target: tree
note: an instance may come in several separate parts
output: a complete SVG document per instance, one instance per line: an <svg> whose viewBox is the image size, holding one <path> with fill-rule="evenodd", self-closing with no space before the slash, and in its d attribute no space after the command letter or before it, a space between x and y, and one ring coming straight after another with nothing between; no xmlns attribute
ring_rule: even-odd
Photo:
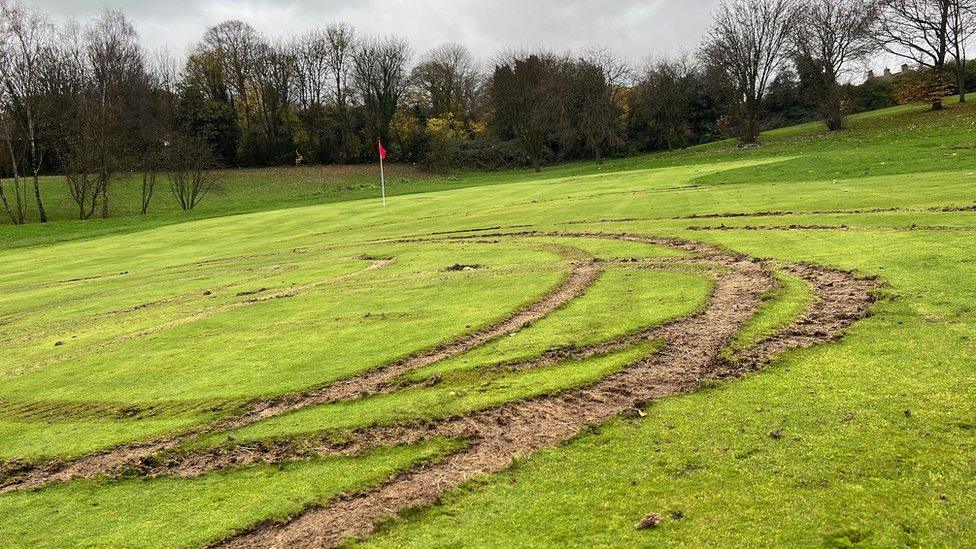
<svg viewBox="0 0 976 549"><path fill-rule="evenodd" d="M0 200L8 217L13 225L23 225L26 221L26 213L27 191L26 184L19 171L19 160L22 156L18 151L22 146L23 140L17 139L14 129L15 124L8 113L11 109L9 93L5 87L0 86L0 139L2 143L3 151L0 151L0 169ZM13 181L13 205L8 197L4 186L3 179L7 172Z"/></svg>
<svg viewBox="0 0 976 549"><path fill-rule="evenodd" d="M950 0L949 34L951 51L955 61L957 84L960 102L964 104L967 100L966 78L967 46L969 41L976 33L976 0Z"/></svg>
<svg viewBox="0 0 976 549"><path fill-rule="evenodd" d="M357 41L355 29L351 25L344 23L335 23L326 28L326 37L329 46L328 53L328 65L333 81L334 104L340 111L344 111L348 106L348 99L350 92L349 80L354 63L353 59Z"/></svg>
<svg viewBox="0 0 976 549"><path fill-rule="evenodd" d="M717 11L704 50L705 56L715 67L724 67L735 87L734 106L737 114L738 136L742 145L751 145L758 141L763 102L768 86L786 60L787 46L799 16L797 0L724 0Z"/></svg>
<svg viewBox="0 0 976 549"><path fill-rule="evenodd" d="M879 21L878 42L887 52L915 63L938 74L944 71L952 43L950 21L954 11L954 0L881 0L881 12ZM939 110L943 108L942 97L932 100L932 110Z"/></svg>
<svg viewBox="0 0 976 549"><path fill-rule="evenodd" d="M164 49L147 58L148 85L140 89L135 105L136 130L133 148L133 168L141 173L140 215L146 215L154 196L159 173L164 167L164 148L172 134L176 118L176 89L178 77L175 60Z"/></svg>
<svg viewBox="0 0 976 549"><path fill-rule="evenodd" d="M18 4L9 4L0 2L0 83L8 93L7 115L19 128L25 142L22 159L33 180L34 197L40 222L47 222L47 215L40 192L39 178L44 162L45 154L43 136L46 122L45 96L40 92L41 72L50 53L54 28L45 15L38 11Z"/></svg>
<svg viewBox="0 0 976 549"><path fill-rule="evenodd" d="M547 142L553 133L552 93L554 89L553 83L559 71L559 60L553 56L533 54L525 57L513 55L496 67L490 85L495 131L504 139L516 139L537 173L541 171L542 162L548 150Z"/></svg>
<svg viewBox="0 0 976 549"><path fill-rule="evenodd" d="M77 25L69 24L62 31L44 72L43 87L51 102L52 145L58 158L67 183L70 196L78 208L78 219L88 219L94 214L100 192L96 175L99 169L98 143L95 130L97 119L95 104L91 92L90 71L80 30Z"/></svg>
<svg viewBox="0 0 976 549"><path fill-rule="evenodd" d="M294 158L292 97L295 93L295 83L294 78L297 72L295 56L285 44L280 43L263 47L259 55L254 69L255 89L255 113L261 137L256 153L256 158L263 163L283 163Z"/></svg>
<svg viewBox="0 0 976 549"><path fill-rule="evenodd" d="M596 159L598 164L602 164L606 148L620 144L622 129L622 118L624 111L624 89L629 85L632 78L632 70L608 49L589 49L576 63L576 74L577 78L576 93L577 101L583 101L579 106L579 120L578 129L586 141L586 145Z"/></svg>
<svg viewBox="0 0 976 549"><path fill-rule="evenodd" d="M190 55L184 68L181 81L177 85L177 106L176 110L177 124L186 132L202 135L208 142L221 162L227 165L238 165L240 158L240 130L239 121L233 106L230 89L225 77L219 54L212 52L197 52Z"/></svg>
<svg viewBox="0 0 976 549"><path fill-rule="evenodd" d="M874 30L877 20L876 0L809 0L802 10L796 34L796 47L799 58L798 64L805 64L808 73L816 74L815 93L821 116L830 131L838 131L844 128L843 88L838 80L851 63L865 59L875 53Z"/></svg>
<svg viewBox="0 0 976 549"><path fill-rule="evenodd" d="M208 194L221 191L215 170L217 163L209 143L199 135L190 135L179 133L174 136L167 149L166 158L167 169L166 173L171 193L183 211L193 210Z"/></svg>
<svg viewBox="0 0 976 549"><path fill-rule="evenodd" d="M230 105L237 115L246 134L249 130L253 112L253 101L251 91L254 73L259 55L264 44L264 40L253 26L239 20L231 20L219 24L208 29L205 34L201 43L197 48L197 53L212 53L219 64L223 78L228 86Z"/></svg>
<svg viewBox="0 0 976 549"><path fill-rule="evenodd" d="M405 38L394 36L384 38L376 38L364 40L359 43L353 56L353 60L356 88L365 107L373 136L386 142L390 140L390 125L397 112L399 102L409 85L408 64L412 56L412 52Z"/></svg>
<svg viewBox="0 0 976 549"><path fill-rule="evenodd" d="M467 48L457 44L445 44L426 53L412 72L412 80L425 99L430 117L441 118L449 115L459 120L471 118L482 76L477 63Z"/></svg>
<svg viewBox="0 0 976 549"><path fill-rule="evenodd" d="M629 98L629 114L628 123L632 139L640 143L642 148L646 150L667 149L668 151L687 146L692 138L692 129L690 123L692 103L697 83L694 78L694 68L687 57L679 57L673 59L663 58L648 64Z"/></svg>
<svg viewBox="0 0 976 549"><path fill-rule="evenodd" d="M93 124L97 167L97 185L100 196L101 217L109 217L109 190L112 179L119 170L126 168L137 122L132 116L133 105L145 91L147 77L137 33L121 11L105 9L86 29L85 53L90 75L89 88L90 114L94 116Z"/></svg>

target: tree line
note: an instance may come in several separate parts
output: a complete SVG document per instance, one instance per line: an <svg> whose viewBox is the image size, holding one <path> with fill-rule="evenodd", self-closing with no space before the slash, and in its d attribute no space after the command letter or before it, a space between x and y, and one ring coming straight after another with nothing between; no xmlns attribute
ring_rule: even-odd
<svg viewBox="0 0 976 549"><path fill-rule="evenodd" d="M363 36L349 24L337 23L286 39L270 39L243 21L226 21L208 29L181 63L165 51L147 51L124 12L106 9L89 23L57 25L36 7L0 0L0 202L11 223L24 223L28 208L36 208L40 221L48 220L38 182L42 174L61 174L80 218L109 217L113 186L134 179L141 184L142 213L147 213L160 188L187 211L219 187L214 167L374 162L379 138L398 160L437 169L495 169L519 166L541 168L549 162L681 148L730 136L746 147L757 144L762 129L819 118L833 131L842 130L846 114L902 102L928 101L938 110L944 97L957 90L962 102L976 75L965 54L976 27L976 0L723 0L700 47L693 53L655 59L634 68L605 48L564 55L545 51L506 51L484 64L462 45L447 44L418 56L401 36ZM846 84L865 62L884 52L904 59L911 69L896 77L870 79L861 85Z"/></svg>

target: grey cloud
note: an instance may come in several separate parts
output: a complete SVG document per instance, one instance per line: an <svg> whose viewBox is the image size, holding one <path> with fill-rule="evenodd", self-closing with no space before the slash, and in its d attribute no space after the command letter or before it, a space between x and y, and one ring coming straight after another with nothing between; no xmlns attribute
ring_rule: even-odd
<svg viewBox="0 0 976 549"><path fill-rule="evenodd" d="M440 0L369 0L351 1L317 0L36 0L36 5L61 20L69 18L86 21L104 6L123 9L135 23L147 46L153 48L164 46L176 53L182 53L199 38L207 27L229 18L243 19L270 36L286 36L334 21L348 21L367 34L399 34L408 38L419 53L444 42L458 42L466 45L482 58L489 59L503 48L542 47L556 51L577 50L590 46L607 46L635 62L650 56L692 49L698 44L710 21L709 13L718 4L718 0L605 0L601 1L559 0L530 1L526 0L459 0L451 2Z"/></svg>

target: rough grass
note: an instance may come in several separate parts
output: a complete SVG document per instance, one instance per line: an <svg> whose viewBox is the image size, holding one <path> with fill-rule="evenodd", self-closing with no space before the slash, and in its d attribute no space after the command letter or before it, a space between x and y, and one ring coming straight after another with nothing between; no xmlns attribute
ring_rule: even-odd
<svg viewBox="0 0 976 549"><path fill-rule="evenodd" d="M603 545L970 545L976 530L976 407L976 266L971 259L976 210L976 106L952 105L940 114L906 107L854 117L847 131L831 135L816 125L769 133L761 148L741 152L725 142L678 153L548 169L542 173L461 174L444 189L395 197L386 211L352 191L337 191L334 198L280 198L295 190L263 182L250 187L250 199L229 194L192 216L162 212L148 217L1 228L0 333L6 352L0 361L0 461L65 456L178 431L234 411L246 400L296 392L367 370L471 332L542 296L566 278L570 262L591 257L660 257L660 250L609 241L522 238L436 244L393 241L451 231L601 231L680 236L782 261L809 261L880 276L887 285L873 317L858 324L844 341L782 356L764 372L694 394L652 404L642 420L616 421L561 448L525 458L513 471L453 491L438 507L413 513L370 542L395 546ZM372 470L369 457L347 462L352 471L383 470L380 475L349 473L348 482L313 463L209 475L204 479L69 483L28 493L0 495L0 538L61 546L118 544L121 539L197 545L265 518L279 517L335 492L367 486L413 461L412 455ZM622 271L605 275L613 282L469 362L479 365L437 387L309 410L253 426L254 439L453 414L590 381L626 365L627 354L515 373L486 368L495 359L536 355L548 347L602 339L694 309L708 286L693 273L665 276L650 284ZM738 342L755 339L792 318L808 297L787 281ZM665 517L661 528L638 532L633 525L651 511ZM89 496L114 504L113 513L85 512ZM244 302L297 288L301 294L244 306ZM204 526L199 501L219 517ZM445 272L453 264L482 265L470 272ZM364 270L383 258L397 258L392 266ZM151 509L152 529L139 520ZM173 502L158 510L146 500ZM65 508L63 524L51 512ZM157 537L162 530L185 538Z"/></svg>

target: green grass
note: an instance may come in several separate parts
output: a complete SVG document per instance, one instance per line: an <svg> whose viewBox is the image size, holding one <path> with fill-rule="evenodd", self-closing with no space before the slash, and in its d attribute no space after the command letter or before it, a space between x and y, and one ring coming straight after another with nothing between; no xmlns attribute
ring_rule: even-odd
<svg viewBox="0 0 976 549"><path fill-rule="evenodd" d="M597 239L492 237L447 243L399 242L447 232L599 231L689 238L774 260L812 262L882 277L883 301L841 341L783 355L761 374L651 404L644 419L615 421L556 449L525 457L511 471L455 489L436 507L410 513L368 543L402 546L692 545L719 546L970 545L976 534L976 369L976 264L972 259L976 196L976 106L951 104L943 113L907 106L852 117L849 129L832 135L816 124L768 133L761 148L740 151L723 142L676 153L554 167L535 175L522 171L429 178L413 173L385 210L376 203L366 172L329 175L314 170L249 172L193 215L160 209L149 216L0 227L0 341L0 461L70 456L182 431L231 414L247 401L294 393L373 369L480 329L545 295L567 278L572 261L621 258L664 259L678 254L653 246ZM495 366L557 348L603 341L695 311L711 287L705 273L684 268L664 273L612 266L585 295L518 334L404 378L415 381L441 372L442 384L305 410L253 425L232 435L238 440L259 440L450 416L593 382L657 348L639 347L603 357L517 372ZM195 480L74 482L0 497L0 540L31 545L198 545L386 477L394 471L447 450L395 449L357 459L316 461L217 473ZM786 276L733 346L749 345L796 318L811 300L808 288ZM652 511L665 517L661 528L637 532L633 524ZM481 265L475 271L449 272L453 264ZM290 291L294 296L254 303L248 301ZM119 214L129 208L120 182ZM385 257L397 260L381 269L369 267ZM203 442L223 444L226 432Z"/></svg>
<svg viewBox="0 0 976 549"><path fill-rule="evenodd" d="M778 332L801 317L814 301L815 295L810 287L799 277L782 273L776 273L778 285L763 295L764 304L759 312L742 329L724 351L725 357L732 357L736 352L753 346Z"/></svg>

